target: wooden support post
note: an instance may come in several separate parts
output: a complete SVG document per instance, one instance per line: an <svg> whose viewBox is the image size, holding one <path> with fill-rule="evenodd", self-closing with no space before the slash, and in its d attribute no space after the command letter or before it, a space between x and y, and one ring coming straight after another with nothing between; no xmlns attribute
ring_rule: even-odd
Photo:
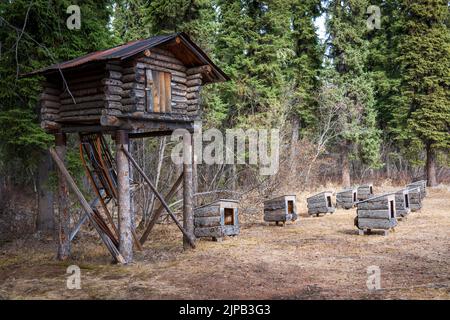
<svg viewBox="0 0 450 320"><path fill-rule="evenodd" d="M70 222L69 199L68 188L67 183L60 171L58 171L58 241L58 247L57 258L60 260L66 260L70 255ZM66 135L63 133L55 133L55 149L57 154L60 159L64 162L65 157L66 153Z"/></svg>
<svg viewBox="0 0 450 320"><path fill-rule="evenodd" d="M119 234L119 250L126 263L132 262L133 258L133 241L130 199L130 183L129 179L130 169L128 159L123 150L128 150L129 143L128 134L125 130L118 130L116 133L116 157L117 173L118 195Z"/></svg>
<svg viewBox="0 0 450 320"><path fill-rule="evenodd" d="M150 180L145 174L143 170L139 166L128 151L124 149L122 149L125 154L134 166L144 179L164 208L180 230L187 239L189 244L193 248L195 248L195 237L191 234L187 233L185 229L181 225L178 221L175 215L169 207L167 203L162 196L156 189Z"/></svg>
<svg viewBox="0 0 450 320"><path fill-rule="evenodd" d="M193 190L192 167L192 143L191 134L184 134L183 141L184 146L183 153L184 158L183 165L183 227L189 235L193 237L194 231L194 225L193 202ZM183 246L185 250L190 248L189 244L189 240L187 237L183 237Z"/></svg>
<svg viewBox="0 0 450 320"><path fill-rule="evenodd" d="M49 151L58 168L62 178L66 181L73 191L77 197L81 205L85 211L89 218L92 224L99 234L104 243L110 252L117 262L121 263L125 263L125 261L109 237L102 230L94 218L95 213L92 208L86 200L77 186L75 182L65 167L64 163L59 157L56 151L52 147Z"/></svg>

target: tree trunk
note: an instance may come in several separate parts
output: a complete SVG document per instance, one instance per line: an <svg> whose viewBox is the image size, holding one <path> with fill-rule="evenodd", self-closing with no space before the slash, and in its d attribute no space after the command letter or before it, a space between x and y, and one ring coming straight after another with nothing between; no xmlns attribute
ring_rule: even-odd
<svg viewBox="0 0 450 320"><path fill-rule="evenodd" d="M58 249L57 258L60 260L66 260L70 255L70 222L69 199L68 188L67 183L62 173L58 169L58 203L59 207L58 214ZM62 133L56 133L55 136L55 149L58 156L63 162L65 161L66 151L66 135Z"/></svg>
<svg viewBox="0 0 450 320"><path fill-rule="evenodd" d="M299 137L299 135L300 119L295 115L292 122L292 135L291 139L290 160L290 164L292 169L296 171L296 160L297 156L296 152L297 148L297 144Z"/></svg>
<svg viewBox="0 0 450 320"><path fill-rule="evenodd" d="M52 163L50 155L47 151L42 153L41 158L39 162L38 173L38 214L36 224L36 230L49 235L55 233L54 210L53 203L54 199L54 195L52 190L48 187L49 177L49 173L52 169Z"/></svg>
<svg viewBox="0 0 450 320"><path fill-rule="evenodd" d="M348 154L348 148L344 148L344 149L341 155L341 165L342 169L341 171L342 183L343 187L350 187L351 185L350 172L350 166Z"/></svg>
<svg viewBox="0 0 450 320"><path fill-rule="evenodd" d="M125 261L125 263L130 263L133 259L133 244L130 199L130 185L129 180L130 169L128 159L122 149L122 147L127 150L129 144L128 137L128 133L122 130L118 130L116 133L116 158L117 172L118 194L119 235L119 250Z"/></svg>
<svg viewBox="0 0 450 320"><path fill-rule="evenodd" d="M437 186L436 167L436 154L431 145L429 144L426 149L427 153L426 169L427 177L427 182L428 186L432 187Z"/></svg>
<svg viewBox="0 0 450 320"><path fill-rule="evenodd" d="M192 169L192 147L191 136L190 134L186 134L183 139L184 146L183 155L184 155L183 168L183 227L189 235L193 238L194 230L193 205L193 192ZM190 249L191 246L187 237L183 235L183 246L185 250Z"/></svg>

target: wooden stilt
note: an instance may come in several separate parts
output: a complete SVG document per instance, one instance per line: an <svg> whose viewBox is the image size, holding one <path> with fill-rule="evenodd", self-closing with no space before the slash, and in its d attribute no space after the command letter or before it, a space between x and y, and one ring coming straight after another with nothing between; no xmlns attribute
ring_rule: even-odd
<svg viewBox="0 0 450 320"><path fill-rule="evenodd" d="M70 175L65 166L63 162L59 157L55 150L51 148L49 151L58 168L62 178L66 181L73 191L77 197L79 201L89 218L92 224L99 234L104 243L110 252L117 262L121 263L125 263L125 261L108 235L104 232L96 221L94 212L92 208L86 200Z"/></svg>
<svg viewBox="0 0 450 320"><path fill-rule="evenodd" d="M70 255L70 218L69 199L68 188L67 183L60 171L58 171L58 204L59 208L58 213L58 247L57 258L60 260L66 260ZM66 135L63 133L55 133L55 149L57 154L60 159L64 162L65 157L66 153Z"/></svg>
<svg viewBox="0 0 450 320"><path fill-rule="evenodd" d="M116 157L117 173L118 195L119 234L119 250L126 263L132 262L133 258L133 240L131 216L130 197L130 183L129 178L130 169L128 159L123 150L128 150L129 141L127 132L123 130L118 130L116 133Z"/></svg>
<svg viewBox="0 0 450 320"><path fill-rule="evenodd" d="M184 148L183 152L184 156L183 167L183 226L187 233L193 237L194 237L194 228L193 205L193 191L192 168L192 143L191 134L186 134L183 138ZM183 246L185 250L190 248L189 242L189 238L185 236L183 239Z"/></svg>

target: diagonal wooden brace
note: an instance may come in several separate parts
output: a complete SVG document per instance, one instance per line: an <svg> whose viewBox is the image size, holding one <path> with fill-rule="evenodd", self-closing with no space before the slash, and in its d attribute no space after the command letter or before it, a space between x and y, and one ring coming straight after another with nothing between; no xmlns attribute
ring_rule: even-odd
<svg viewBox="0 0 450 320"><path fill-rule="evenodd" d="M141 237L140 242L142 244L144 244L148 237L150 233L164 209L163 205L161 203L157 209L151 219L146 229ZM168 194L166 195L165 199L170 200L177 190L178 186L180 185L183 180L183 174L181 174L172 187Z"/></svg>
<svg viewBox="0 0 450 320"><path fill-rule="evenodd" d="M182 226L162 196L156 189L150 180L145 174L131 155L125 148L122 148L122 150L127 157L133 165L141 175L155 194L155 195L161 203L164 208L180 230L183 234L188 240L191 247L195 249L195 241L193 238Z"/></svg>
<svg viewBox="0 0 450 320"><path fill-rule="evenodd" d="M49 151L55 163L70 187L77 197L81 205L87 214L92 224L99 234L104 243L116 261L123 264L125 263L125 260L111 240L107 235L103 233L101 229L96 222L94 218L94 214L93 210L77 186L75 182L70 174L66 168L63 162L59 157L54 149L55 148L50 148Z"/></svg>

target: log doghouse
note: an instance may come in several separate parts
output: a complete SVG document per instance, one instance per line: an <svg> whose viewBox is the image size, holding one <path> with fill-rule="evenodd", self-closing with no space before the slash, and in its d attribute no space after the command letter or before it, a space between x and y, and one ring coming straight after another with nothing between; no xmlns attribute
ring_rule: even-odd
<svg viewBox="0 0 450 320"><path fill-rule="evenodd" d="M410 204L410 208L412 212L415 212L420 210L422 206L422 194L421 189L423 188L416 185L408 185L407 187L408 191Z"/></svg>
<svg viewBox="0 0 450 320"><path fill-rule="evenodd" d="M133 258L133 247L139 250L162 213L166 211L183 234L183 248L195 247L193 203L193 175L196 171L193 160L191 139L195 122L201 120L200 90L204 85L230 80L184 32L134 41L109 49L95 52L27 74L28 77L38 75L43 78L42 91L39 99L41 126L47 133L55 135L57 147L51 153L59 171L58 180L58 201L62 218L59 227L58 258L67 258L70 253L70 242L76 235L82 224L89 220L116 261L122 263L130 263ZM184 129L186 142L183 171L166 195L158 191L133 157L129 139L171 135L175 129ZM131 173L140 175L160 203L140 237L135 230L132 212L133 199L130 190ZM65 168L65 156L67 149L66 138L68 134L78 134L80 156L95 195L94 200L88 203ZM70 231L70 210L68 198L68 189L75 193L85 212L83 216ZM179 222L167 203L183 185L183 221ZM115 141L115 152L110 151L111 142L106 141L106 135Z"/></svg>
<svg viewBox="0 0 450 320"><path fill-rule="evenodd" d="M350 209L354 207L357 202L357 189L355 188L350 188L337 192L336 195L336 207L339 208Z"/></svg>
<svg viewBox="0 0 450 320"><path fill-rule="evenodd" d="M333 192L331 191L326 191L319 193L307 198L307 202L308 212L310 215L314 215L319 216L319 214L333 213L335 212L335 208L332 201L332 196Z"/></svg>
<svg viewBox="0 0 450 320"><path fill-rule="evenodd" d="M427 185L427 181L425 180L421 180L419 181L413 182L407 185L407 188L419 187L420 189L421 197L422 199L426 197L427 193L426 189Z"/></svg>
<svg viewBox="0 0 450 320"><path fill-rule="evenodd" d="M395 194L385 194L369 198L371 199L364 200L357 203L357 216L355 220L355 225L359 230L359 234L362 235L366 232L377 229L378 230L383 230L385 235L387 235L390 229L394 228L397 224L396 211Z"/></svg>
<svg viewBox="0 0 450 320"><path fill-rule="evenodd" d="M400 190L395 193L396 213L397 219L407 218L406 217L411 211L410 207L409 190L407 189L403 189L401 190Z"/></svg>
<svg viewBox="0 0 450 320"><path fill-rule="evenodd" d="M362 185L357 188L357 195L358 201L366 200L367 199L373 196L374 192L373 191L373 184L365 184L367 185Z"/></svg>
<svg viewBox="0 0 450 320"><path fill-rule="evenodd" d="M296 195L285 195L276 198L264 201L264 221L269 222L275 222L277 226L281 222L284 227L285 222L290 221L295 221L298 217L297 213L296 204Z"/></svg>
<svg viewBox="0 0 450 320"><path fill-rule="evenodd" d="M233 236L238 235L240 231L238 215L238 201L227 199L221 199L212 203L201 206L194 209L194 233L196 237L210 237L216 241L221 241L224 236Z"/></svg>

